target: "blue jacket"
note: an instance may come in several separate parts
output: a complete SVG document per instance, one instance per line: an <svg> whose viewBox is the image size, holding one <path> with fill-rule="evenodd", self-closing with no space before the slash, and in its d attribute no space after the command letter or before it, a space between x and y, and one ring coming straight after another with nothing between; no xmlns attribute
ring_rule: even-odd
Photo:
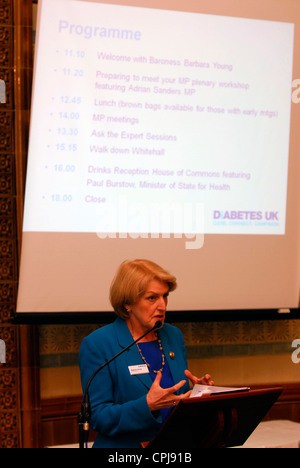
<svg viewBox="0 0 300 468"><path fill-rule="evenodd" d="M91 428L98 433L93 447L121 448L126 447L140 447L141 442L149 441L154 437L161 426L161 417L159 411L151 412L147 404L146 396L153 382L149 374L130 375L129 366L144 364L138 351L137 346L133 345L130 349L124 352L96 375L89 388L89 393L92 410L91 423ZM124 320L118 317L113 323L99 329L87 336L82 342L79 355L79 362L82 386L84 393L88 381L95 370L127 346L133 341L131 334ZM164 324L159 333L165 355L175 384L184 379L186 383L177 393L186 393L189 389L189 383L183 372L187 367L186 352L183 337L179 329L169 324ZM172 360L169 355L172 350L175 356Z"/></svg>

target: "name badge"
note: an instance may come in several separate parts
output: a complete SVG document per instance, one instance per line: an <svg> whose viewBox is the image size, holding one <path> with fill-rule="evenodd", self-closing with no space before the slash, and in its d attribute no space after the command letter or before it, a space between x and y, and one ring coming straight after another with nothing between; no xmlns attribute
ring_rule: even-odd
<svg viewBox="0 0 300 468"><path fill-rule="evenodd" d="M150 372L146 364L139 364L141 365L137 365L129 366L128 368L131 375L145 374Z"/></svg>

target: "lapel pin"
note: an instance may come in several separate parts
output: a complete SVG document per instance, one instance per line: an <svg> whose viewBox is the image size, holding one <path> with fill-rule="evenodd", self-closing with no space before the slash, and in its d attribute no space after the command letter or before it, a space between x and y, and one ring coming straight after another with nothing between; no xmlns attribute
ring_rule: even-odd
<svg viewBox="0 0 300 468"><path fill-rule="evenodd" d="M169 354L169 355L172 360L176 357L175 356L174 352L170 351Z"/></svg>

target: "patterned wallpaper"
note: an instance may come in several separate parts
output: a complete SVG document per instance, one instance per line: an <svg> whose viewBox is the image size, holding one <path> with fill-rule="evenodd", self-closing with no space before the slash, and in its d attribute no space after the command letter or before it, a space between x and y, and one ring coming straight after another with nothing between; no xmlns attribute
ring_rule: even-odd
<svg viewBox="0 0 300 468"><path fill-rule="evenodd" d="M29 378L25 377L24 366L21 373L20 365L22 361L20 350L20 343L26 343L26 358L32 355L28 351L33 342L24 341L25 331L11 321L16 305L16 297L18 281L19 237L23 204L23 184L27 151L27 141L30 103L31 99L32 55L32 26L31 22L32 0L0 0L0 337L5 343L5 363L0 364L0 448L19 447L32 444L31 432L26 425L29 418L31 429L35 428L36 423L31 424L37 403L30 400L35 396L33 391L35 380L32 372ZM27 411L21 410L26 396Z"/></svg>
<svg viewBox="0 0 300 468"><path fill-rule="evenodd" d="M16 194L15 179L16 175L14 153L14 76L13 69L14 65L13 54L13 8L12 1L0 2L0 78L2 85L0 115L0 337L5 343L6 351L5 364L0 364L0 448L7 447L17 447L20 442L19 384L18 351L18 328L10 323L10 318L15 306L17 283L17 251L16 228L16 209L15 198Z"/></svg>
<svg viewBox="0 0 300 468"><path fill-rule="evenodd" d="M239 356L246 355L291 353L291 344L294 339L300 338L300 320L268 320L266 321L254 321L202 322L176 323L183 333L187 350L188 358L224 356ZM40 347L40 360L41 368L72 366L78 366L78 354L81 342L84 337L102 325L80 325L43 325L39 327Z"/></svg>

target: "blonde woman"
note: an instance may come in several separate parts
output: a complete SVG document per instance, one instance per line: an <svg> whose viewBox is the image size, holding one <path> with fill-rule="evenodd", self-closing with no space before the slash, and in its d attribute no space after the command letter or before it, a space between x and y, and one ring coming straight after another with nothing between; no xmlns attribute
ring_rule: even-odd
<svg viewBox="0 0 300 468"><path fill-rule="evenodd" d="M140 443L151 440L156 434L172 409L181 399L190 396L189 378L192 383L213 384L210 374L198 379L187 370L186 352L183 337L179 329L165 322L169 294L177 287L176 278L158 265L148 260L123 261L117 272L110 289L110 301L118 317L113 323L97 330L83 340L79 356L79 361L83 389L97 368L152 328L158 320L163 324L159 329L151 332L98 373L92 382L89 391L92 411L91 428L98 433L93 447L140 447Z"/></svg>

